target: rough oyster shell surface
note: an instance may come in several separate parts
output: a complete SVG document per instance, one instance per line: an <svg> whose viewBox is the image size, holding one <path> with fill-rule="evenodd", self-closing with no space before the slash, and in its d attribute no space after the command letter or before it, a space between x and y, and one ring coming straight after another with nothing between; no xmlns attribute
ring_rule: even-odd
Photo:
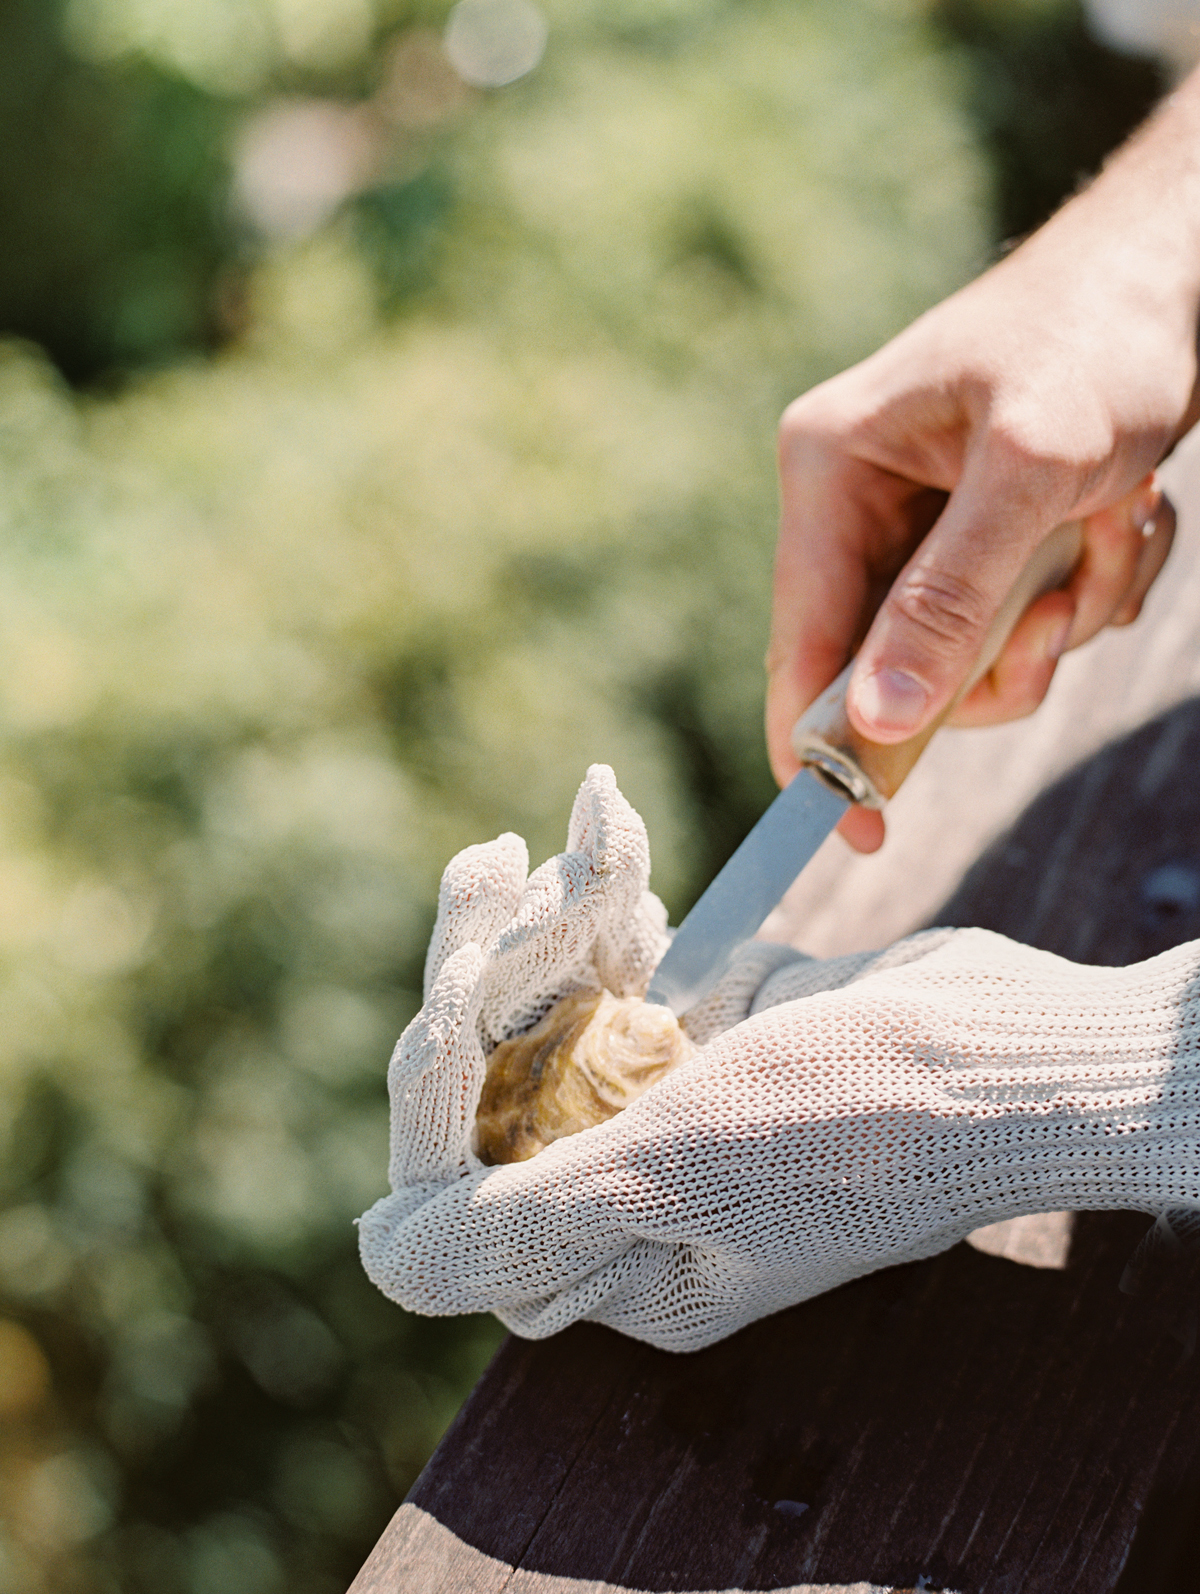
<svg viewBox="0 0 1200 1594"><path fill-rule="evenodd" d="M606 991L573 994L560 1001L528 1032L499 1044L490 1056L476 1119L476 1150L484 1163L495 1164L528 1159L555 1140L604 1121L621 1111L657 1080L697 1051L669 1009L634 998L617 998Z"/></svg>

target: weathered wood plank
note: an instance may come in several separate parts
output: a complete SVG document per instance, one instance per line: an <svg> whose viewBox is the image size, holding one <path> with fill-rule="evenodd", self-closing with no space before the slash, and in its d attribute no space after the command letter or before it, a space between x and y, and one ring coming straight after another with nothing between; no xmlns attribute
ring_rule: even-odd
<svg viewBox="0 0 1200 1594"><path fill-rule="evenodd" d="M1057 1593L1115 1587L1163 1448L1181 1444L1193 1461L1199 1395L1196 1374L1139 1303L1117 1295L1115 1283L1143 1220L1081 1219L1077 1258L1066 1273L1035 1272L961 1248L932 1263L887 1271L754 1327L723 1345L685 1359L647 1351L600 1329L580 1325L545 1346L507 1345L398 1519L355 1586L356 1593L605 1588L653 1590L768 1589L868 1585Z"/></svg>

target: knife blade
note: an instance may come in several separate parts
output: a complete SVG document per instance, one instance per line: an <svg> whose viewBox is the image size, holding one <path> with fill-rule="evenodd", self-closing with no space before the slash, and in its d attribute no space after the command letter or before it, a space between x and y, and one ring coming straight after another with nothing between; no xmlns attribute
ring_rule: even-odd
<svg viewBox="0 0 1200 1594"><path fill-rule="evenodd" d="M1078 562L1083 546L1082 526L1075 521L1055 529L1034 553L989 630L974 667L956 698L934 722L906 742L886 745L869 742L850 725L845 701L853 660L798 720L791 739L802 769L772 803L688 913L653 976L645 998L682 1015L704 997L723 975L737 946L754 935L853 801L878 808L894 795L943 720L995 662L1025 609L1039 596L1061 585Z"/></svg>
<svg viewBox="0 0 1200 1594"><path fill-rule="evenodd" d="M813 770L803 768L767 809L683 921L651 981L646 1000L670 1007L679 1016L700 1000L722 976L737 945L753 936L850 805L849 795L825 784Z"/></svg>

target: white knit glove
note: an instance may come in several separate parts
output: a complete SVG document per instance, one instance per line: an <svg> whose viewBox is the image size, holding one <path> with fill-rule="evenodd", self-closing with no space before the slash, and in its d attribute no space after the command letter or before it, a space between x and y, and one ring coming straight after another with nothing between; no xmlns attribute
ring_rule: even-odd
<svg viewBox="0 0 1200 1594"><path fill-rule="evenodd" d="M392 1107L389 1179L400 1205L429 1196L433 1185L483 1167L471 1150L471 1133L486 1068L485 1055L499 1041L529 1029L552 1005L571 992L607 989L617 997L642 995L669 942L666 909L648 889L650 851L643 823L618 790L611 768L592 765L576 797L568 829L568 851L547 861L527 879L527 851L521 838L508 832L489 844L468 847L449 863L442 878L437 917L426 960L423 1008L398 1043L387 1075ZM372 1229L364 1219L360 1239L364 1248Z"/></svg>
<svg viewBox="0 0 1200 1594"><path fill-rule="evenodd" d="M399 1045L392 1067L392 1192L361 1219L360 1249L367 1272L384 1292L413 1311L436 1314L492 1310L515 1332L537 1338L586 1317L668 1349L699 1349L752 1320L882 1266L935 1254L983 1224L1043 1210L1123 1208L1158 1212L1200 1205L1200 1010L1192 994L1200 948L1183 947L1128 969L1082 967L979 930L925 932L888 951L819 964L783 949L750 946L688 1026L704 1048L609 1122L555 1142L529 1161L485 1169L468 1149L487 1043L527 1025L564 992L601 981L620 995L642 989L666 940L658 908L647 905L645 833L604 769L592 769L575 806L569 853L540 868L521 891L525 852L514 837L462 854L449 868L431 954L428 1000Z"/></svg>

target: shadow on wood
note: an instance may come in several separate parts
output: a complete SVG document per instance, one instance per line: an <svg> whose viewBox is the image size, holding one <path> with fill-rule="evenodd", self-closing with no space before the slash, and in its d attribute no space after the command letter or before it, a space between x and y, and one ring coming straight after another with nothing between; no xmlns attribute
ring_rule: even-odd
<svg viewBox="0 0 1200 1594"><path fill-rule="evenodd" d="M961 1246L932 1261L886 1270L754 1325L708 1351L673 1357L584 1324L540 1344L506 1341L354 1585L354 1594L579 1593L601 1589L668 1591L929 1588L984 1594L1128 1594L1197 1588L1191 1510L1200 1491L1200 1355L1189 1349L1183 1269L1161 1289L1130 1298L1117 1285L1148 1220L1131 1214L1078 1217L1066 1271L1035 1270ZM1191 701L1106 749L1044 794L969 874L937 922L983 925L1086 963L1125 965L1200 934L1200 701Z"/></svg>

